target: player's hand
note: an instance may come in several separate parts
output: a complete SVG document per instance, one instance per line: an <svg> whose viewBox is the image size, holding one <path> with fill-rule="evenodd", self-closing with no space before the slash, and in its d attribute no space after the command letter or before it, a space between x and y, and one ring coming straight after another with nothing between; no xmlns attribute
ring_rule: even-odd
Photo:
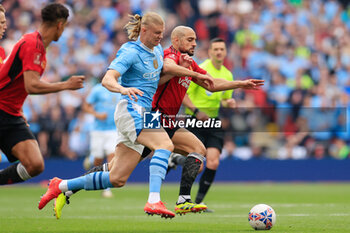
<svg viewBox="0 0 350 233"><path fill-rule="evenodd" d="M242 88L246 89L250 89L257 90L259 89L259 87L264 85L264 80L250 79L242 81Z"/></svg>
<svg viewBox="0 0 350 233"><path fill-rule="evenodd" d="M104 113L97 113L96 112L95 117L100 120L105 120L107 117L107 113L103 112Z"/></svg>
<svg viewBox="0 0 350 233"><path fill-rule="evenodd" d="M187 54L181 54L179 60L179 65L185 67L185 68L189 68L191 65L193 61L193 59Z"/></svg>
<svg viewBox="0 0 350 233"><path fill-rule="evenodd" d="M76 90L84 87L83 83L84 85L85 76L81 75L74 75L72 76L66 81L68 86L67 89L70 90Z"/></svg>
<svg viewBox="0 0 350 233"><path fill-rule="evenodd" d="M214 77L213 79L210 75L204 74L198 74L196 78L199 80L203 81L206 86L209 87L214 88Z"/></svg>
<svg viewBox="0 0 350 233"><path fill-rule="evenodd" d="M199 111L198 112L196 115L196 118L199 120L204 121L209 119L209 117L206 113Z"/></svg>
<svg viewBox="0 0 350 233"><path fill-rule="evenodd" d="M123 95L128 95L131 100L133 100L137 101L138 99L137 95L142 96L144 93L140 90L136 88L130 87L132 88L125 88L121 89L121 92L119 92Z"/></svg>

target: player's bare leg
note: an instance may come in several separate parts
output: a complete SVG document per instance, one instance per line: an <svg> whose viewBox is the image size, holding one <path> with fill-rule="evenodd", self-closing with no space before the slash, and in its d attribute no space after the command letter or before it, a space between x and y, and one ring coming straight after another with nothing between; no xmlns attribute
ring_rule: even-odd
<svg viewBox="0 0 350 233"><path fill-rule="evenodd" d="M1 185L5 184L9 184L22 182L40 174L44 169L44 163L37 141L32 139L27 139L29 140L22 141L16 144L12 149L12 154L21 162L11 165L0 172L0 183Z"/></svg>

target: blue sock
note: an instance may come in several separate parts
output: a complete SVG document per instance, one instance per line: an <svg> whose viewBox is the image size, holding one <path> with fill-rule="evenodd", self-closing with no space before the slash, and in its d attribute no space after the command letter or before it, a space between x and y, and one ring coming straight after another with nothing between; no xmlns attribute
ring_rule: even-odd
<svg viewBox="0 0 350 233"><path fill-rule="evenodd" d="M150 166L149 170L150 172L150 176L149 191L152 192L160 192L162 181L165 177L168 165L168 160L171 153L170 151L163 149L157 149L159 150L155 150L154 154L150 162Z"/></svg>
<svg viewBox="0 0 350 233"><path fill-rule="evenodd" d="M85 180L86 180L85 176L81 176L81 177L76 178L68 180L67 179L67 184L68 190L74 190L72 191L84 189Z"/></svg>
<svg viewBox="0 0 350 233"><path fill-rule="evenodd" d="M110 181L109 176L109 172L93 172L95 173L91 173L84 176L73 179L67 181L68 190L78 190L82 189L89 190L99 190L111 187L113 187L113 186Z"/></svg>

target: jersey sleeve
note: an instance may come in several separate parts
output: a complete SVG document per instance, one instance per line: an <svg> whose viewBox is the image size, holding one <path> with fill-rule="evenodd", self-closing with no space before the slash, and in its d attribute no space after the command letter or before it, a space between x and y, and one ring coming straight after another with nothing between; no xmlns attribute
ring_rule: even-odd
<svg viewBox="0 0 350 233"><path fill-rule="evenodd" d="M35 71L40 73L41 74L43 72L45 60L45 53L43 50L39 50L36 45L35 43L37 43L34 41L26 41L21 47L21 55L22 59L23 71Z"/></svg>
<svg viewBox="0 0 350 233"><path fill-rule="evenodd" d="M123 45L121 49L118 52L115 59L113 60L108 68L108 69L112 69L117 71L122 75L132 66L135 60L136 52L134 49L129 49L127 48L128 46Z"/></svg>
<svg viewBox="0 0 350 233"><path fill-rule="evenodd" d="M179 58L175 53L171 53L170 50L171 49L168 49L164 51L164 59L170 59L176 62L176 64L179 64Z"/></svg>
<svg viewBox="0 0 350 233"><path fill-rule="evenodd" d="M233 90L225 90L227 91L223 91L222 98L223 99L231 99L233 94ZM229 72L230 76L226 79L229 81L233 81L233 77L231 72Z"/></svg>
<svg viewBox="0 0 350 233"><path fill-rule="evenodd" d="M88 104L92 105L97 102L98 93L98 89L96 85L95 87L93 87L89 95L87 96L86 101Z"/></svg>
<svg viewBox="0 0 350 233"><path fill-rule="evenodd" d="M203 69L200 67L199 66L194 60L192 63L192 65L193 71L203 74L207 74L207 71Z"/></svg>

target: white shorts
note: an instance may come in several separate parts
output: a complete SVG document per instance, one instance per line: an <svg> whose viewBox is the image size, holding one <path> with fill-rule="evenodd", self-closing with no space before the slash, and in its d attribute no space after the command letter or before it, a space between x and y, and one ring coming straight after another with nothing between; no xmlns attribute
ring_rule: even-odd
<svg viewBox="0 0 350 233"><path fill-rule="evenodd" d="M115 151L117 134L116 130L110 130L106 131L91 131L90 136L90 152L92 157L97 158L103 158L108 155L114 152Z"/></svg>
<svg viewBox="0 0 350 233"><path fill-rule="evenodd" d="M143 128L143 113L145 110L145 108L141 106L134 103L128 102L125 98L117 104L114 116L115 123L117 128L117 140L116 145L122 143L128 147L136 151L140 154L142 154L144 147L143 145L136 142L137 137Z"/></svg>

